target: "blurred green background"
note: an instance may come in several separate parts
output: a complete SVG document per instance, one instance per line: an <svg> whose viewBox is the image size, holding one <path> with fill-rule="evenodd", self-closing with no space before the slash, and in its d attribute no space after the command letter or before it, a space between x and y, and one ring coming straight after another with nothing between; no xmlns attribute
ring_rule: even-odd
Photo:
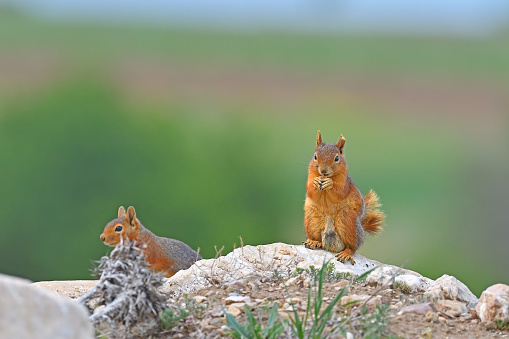
<svg viewBox="0 0 509 339"><path fill-rule="evenodd" d="M116 216L119 205L134 206L142 223L157 235L180 239L210 258L216 254L214 247L225 247L224 255L242 242L252 245L280 242L299 244L304 240L303 211L307 165L314 152L316 131L320 129L326 142L335 143L342 132L345 136L349 173L364 194L371 188L379 194L387 214L386 230L379 237L369 237L358 253L381 262L405 266L435 280L443 274L454 275L478 294L493 283L509 283L509 223L507 218L509 182L509 42L507 32L481 37L425 37L300 33L270 31L250 32L48 20L14 11L7 6L0 8L0 272L37 280L88 279L93 262L111 250L98 239L105 224Z"/></svg>

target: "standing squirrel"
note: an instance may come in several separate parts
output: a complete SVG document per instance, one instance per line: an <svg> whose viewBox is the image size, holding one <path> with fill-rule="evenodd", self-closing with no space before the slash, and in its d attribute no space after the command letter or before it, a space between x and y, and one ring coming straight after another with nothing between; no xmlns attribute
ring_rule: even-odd
<svg viewBox="0 0 509 339"><path fill-rule="evenodd" d="M376 234L381 231L385 215L380 209L379 197L371 189L364 198L352 180L347 173L347 167L344 152L345 139L342 134L336 144L325 144L318 130L316 142L316 150L309 165L306 189L307 193L304 207L305 215L304 221L306 234L308 238L303 244L307 248L314 249L321 248L333 252L337 252L336 258L343 263L350 261L355 264L353 256L364 241L365 233Z"/></svg>
<svg viewBox="0 0 509 339"><path fill-rule="evenodd" d="M120 206L118 210L118 218L112 220L106 225L100 238L106 245L115 246L123 239L127 238L132 241L136 241L145 256L145 259L151 269L157 272L166 273L166 277L172 277L177 271L189 268L195 262L203 258L186 244L177 240L157 236L143 226L137 218L134 207L130 206L126 212L124 207Z"/></svg>

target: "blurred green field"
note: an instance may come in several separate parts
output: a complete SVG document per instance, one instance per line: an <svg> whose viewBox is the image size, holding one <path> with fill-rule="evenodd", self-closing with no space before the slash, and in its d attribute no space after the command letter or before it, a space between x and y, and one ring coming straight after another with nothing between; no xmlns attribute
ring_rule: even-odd
<svg viewBox="0 0 509 339"><path fill-rule="evenodd" d="M504 36L481 40L426 39L296 35L277 33L240 33L48 22L5 10L0 13L0 253L0 272L38 280L81 279L90 277L91 263L110 250L98 239L104 225L115 216L118 206L134 205L141 222L157 234L182 240L209 258L216 254L214 247L225 246L225 253L242 242L253 245L280 241L297 244L305 239L302 210L308 163L314 151L315 134L319 128L327 142L334 143L342 132L347 139L346 152L350 174L364 194L371 187L381 196L387 216L386 231L376 238L369 237L359 252L375 260L407 267L433 279L448 273L463 281L477 294L495 282L508 283L507 259L509 255L506 193L509 187L508 102L498 100L509 88L509 47ZM417 90L412 97L400 92L413 85ZM350 89L348 79L356 81Z"/></svg>

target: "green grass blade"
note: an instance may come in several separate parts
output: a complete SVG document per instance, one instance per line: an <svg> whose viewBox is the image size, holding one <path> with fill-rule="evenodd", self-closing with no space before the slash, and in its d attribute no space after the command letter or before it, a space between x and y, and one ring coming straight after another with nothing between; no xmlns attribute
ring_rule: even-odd
<svg viewBox="0 0 509 339"><path fill-rule="evenodd" d="M324 261L321 268L318 272L318 284L317 288L315 292L314 313L314 320L317 320L319 316L322 303L323 291L323 281L326 268L328 264L328 260L327 262ZM316 286L316 277L315 279L315 288Z"/></svg>
<svg viewBox="0 0 509 339"><path fill-rule="evenodd" d="M284 327L282 323L280 321L279 323L275 323L272 327L267 327L262 333L262 338L271 339L275 339L281 334L284 332Z"/></svg>
<svg viewBox="0 0 509 339"><path fill-rule="evenodd" d="M374 267L365 272L354 279L353 282L357 282L364 279L372 272L379 267L381 266L379 265L378 265Z"/></svg>
<svg viewBox="0 0 509 339"><path fill-rule="evenodd" d="M226 313L227 326L229 327L242 337L249 339L253 336L249 333L247 329L236 320L234 316L229 313Z"/></svg>
<svg viewBox="0 0 509 339"><path fill-rule="evenodd" d="M276 322L278 318L277 305L278 307L277 303L274 303L274 304L270 311L267 326L267 328L272 328Z"/></svg>
<svg viewBox="0 0 509 339"><path fill-rule="evenodd" d="M256 330L261 326L258 322L254 317L248 306L246 304L245 308L245 312L247 321L251 328L250 328L252 333L256 333Z"/></svg>
<svg viewBox="0 0 509 339"><path fill-rule="evenodd" d="M332 317L333 313L333 309L335 306L345 294L348 288L348 286L344 286L341 290L336 296L322 313L318 320L318 326L316 330L317 335L320 336L327 323L328 320Z"/></svg>

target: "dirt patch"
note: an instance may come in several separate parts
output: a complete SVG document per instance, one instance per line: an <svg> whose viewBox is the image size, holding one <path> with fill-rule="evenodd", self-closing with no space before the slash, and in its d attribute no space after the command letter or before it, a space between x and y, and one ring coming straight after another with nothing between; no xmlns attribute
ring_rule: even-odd
<svg viewBox="0 0 509 339"><path fill-rule="evenodd" d="M466 338L509 338L509 333L496 330L489 330L470 314L458 317L452 317L440 316L438 322L431 322L427 320L425 315L410 313L402 313L401 309L405 306L425 301L424 297L420 294L405 294L398 290L387 289L380 292L382 304L390 304L388 327L381 335L408 338ZM188 298L205 297L206 301L200 302L206 309L200 317L192 313L180 322L174 329L161 333L159 337L163 338L168 335L185 338L202 336L208 338L221 337L229 332L223 312L228 308L224 301L230 292L225 288L212 287L187 296ZM253 312L265 326L268 319L268 309L275 303L279 303L281 309L287 308L289 298L293 299L301 310L305 309L307 300L308 289L292 286L287 289L278 281L259 281L252 286L258 286L242 291L241 295L248 296L254 301ZM335 282L326 282L324 286L324 309L339 292L338 288L334 286ZM340 316L356 311L359 306L349 307L335 307L335 314L326 328L332 330ZM350 295L372 295L377 289L361 284L354 284L348 293ZM288 318L294 314L291 312L280 312L283 318ZM237 318L240 323L245 322L245 314L241 313ZM182 304L182 298L173 302ZM354 333L356 339L362 333Z"/></svg>
<svg viewBox="0 0 509 339"><path fill-rule="evenodd" d="M277 302L281 318L288 319L294 312L280 310L288 309L290 297L301 314L306 307L308 288L293 286L285 287L280 280L260 277L254 277L247 283L233 287L220 286L203 289L175 300L168 298L168 304L175 309L186 308L183 306L191 300L193 305L188 315L181 320L171 329L157 333L156 338L163 338L171 337L180 338L217 338L226 336L231 330L226 325L225 313L229 307L224 300L232 293L250 298L252 311L256 318L266 327L268 317L268 310ZM387 315L388 323L382 335L406 338L509 338L509 333L493 329L487 329L471 312L455 317L439 312L438 320L430 321L424 314L408 313L401 312L405 306L427 302L422 294L416 293L406 294L397 289L390 289L386 288L378 293L381 297L381 303L390 305ZM38 287L52 290L57 293L74 299L80 297L93 285L94 281L71 281L59 282L35 282ZM340 291L337 282L325 282L323 289L324 309ZM333 330L340 317L357 310L359 306L343 307L336 306L334 310L335 314L326 328L326 332ZM373 295L378 289L361 283L357 283L352 286L346 295ZM241 323L245 323L245 315L243 311L235 318ZM356 338L361 333L354 333Z"/></svg>
<svg viewBox="0 0 509 339"><path fill-rule="evenodd" d="M32 284L34 285L56 294L74 299L77 299L83 295L91 288L97 283L97 280L77 280L73 281L46 281L36 282Z"/></svg>

